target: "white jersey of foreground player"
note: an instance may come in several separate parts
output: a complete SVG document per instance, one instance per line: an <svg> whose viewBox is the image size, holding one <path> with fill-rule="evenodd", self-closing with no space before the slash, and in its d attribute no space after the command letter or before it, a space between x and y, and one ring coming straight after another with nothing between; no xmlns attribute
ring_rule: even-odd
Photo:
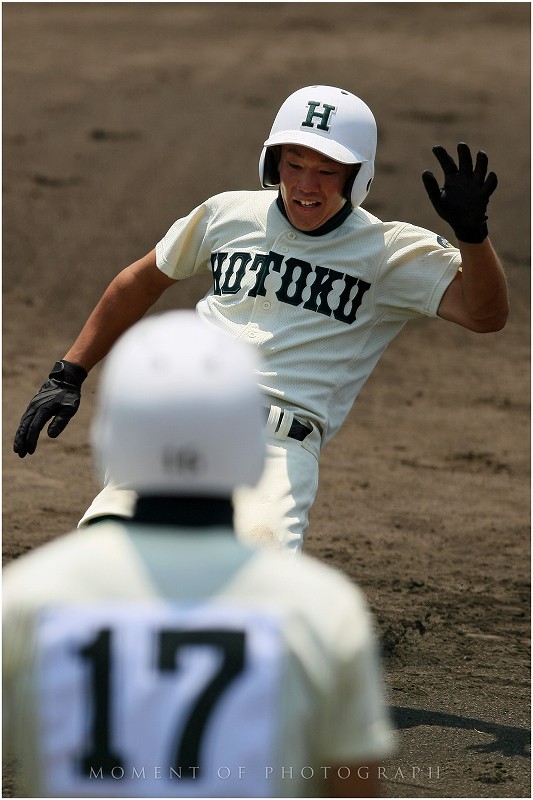
<svg viewBox="0 0 533 800"><path fill-rule="evenodd" d="M23 796L157 797L256 796L290 797L317 796L325 790L326 778L335 768L343 779L353 764L377 763L390 751L392 740L375 651L372 621L362 594L343 575L304 555L295 564L284 555L267 550L253 551L239 543L229 527L199 531L140 524L103 522L87 530L77 530L6 566L3 589L4 639L3 655L5 742L13 748L21 768ZM196 728L192 750L179 749L184 726ZM96 725L108 725L105 747L94 748Z"/></svg>

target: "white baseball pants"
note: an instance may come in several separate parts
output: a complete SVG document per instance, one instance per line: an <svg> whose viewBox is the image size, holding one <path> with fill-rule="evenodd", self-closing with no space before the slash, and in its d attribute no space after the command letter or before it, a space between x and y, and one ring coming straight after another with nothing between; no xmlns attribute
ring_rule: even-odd
<svg viewBox="0 0 533 800"><path fill-rule="evenodd" d="M309 512L315 498L318 485L318 460L320 449L320 435L315 426L303 442L287 436L293 413L284 409L283 424L279 426L278 407L271 407L267 427L267 455L265 469L258 485L252 488L244 487L237 489L234 495L235 527L237 533L242 540L256 546L270 546L296 553L301 550L308 525ZM96 497L79 522L81 527L101 516L114 515L129 517L133 516L136 499L136 492L121 487L107 480L102 490Z"/></svg>

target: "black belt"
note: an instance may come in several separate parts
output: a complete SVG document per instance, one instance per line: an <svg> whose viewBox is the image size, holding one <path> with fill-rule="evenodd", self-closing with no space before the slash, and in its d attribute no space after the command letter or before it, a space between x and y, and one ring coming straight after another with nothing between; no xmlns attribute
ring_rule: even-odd
<svg viewBox="0 0 533 800"><path fill-rule="evenodd" d="M312 429L295 419L294 418L287 436L296 440L302 441L311 433ZM280 415L276 429L276 432L281 425L284 415L283 410ZM265 411L267 418L270 412L270 408L265 408Z"/></svg>

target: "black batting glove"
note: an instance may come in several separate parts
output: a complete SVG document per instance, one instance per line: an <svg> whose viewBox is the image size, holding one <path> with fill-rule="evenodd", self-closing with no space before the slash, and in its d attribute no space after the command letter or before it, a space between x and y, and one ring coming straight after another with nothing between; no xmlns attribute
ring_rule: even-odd
<svg viewBox="0 0 533 800"><path fill-rule="evenodd" d="M444 172L444 186L440 188L434 175L429 171L423 171L422 179L429 197L436 211L452 228L458 240L467 243L480 243L488 236L487 221L487 207L490 197L497 185L497 175L491 171L487 176L488 157L482 150L477 153L476 162L474 168L470 150L467 144L462 142L457 145L458 165L441 145L431 148Z"/></svg>
<svg viewBox="0 0 533 800"><path fill-rule="evenodd" d="M45 424L52 419L47 431L49 437L56 438L65 428L78 409L81 396L81 386L88 373L79 365L66 361L56 361L48 379L29 403L28 407L21 419L14 441L14 451L22 458L35 452L39 435Z"/></svg>

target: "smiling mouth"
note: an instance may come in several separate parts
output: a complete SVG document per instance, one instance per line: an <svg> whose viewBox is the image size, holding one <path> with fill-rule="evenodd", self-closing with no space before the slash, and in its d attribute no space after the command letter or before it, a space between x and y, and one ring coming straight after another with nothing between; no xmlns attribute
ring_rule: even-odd
<svg viewBox="0 0 533 800"><path fill-rule="evenodd" d="M305 208L311 208L319 205L321 204L317 201L305 201L303 200L295 199L295 203L299 205L300 207Z"/></svg>

